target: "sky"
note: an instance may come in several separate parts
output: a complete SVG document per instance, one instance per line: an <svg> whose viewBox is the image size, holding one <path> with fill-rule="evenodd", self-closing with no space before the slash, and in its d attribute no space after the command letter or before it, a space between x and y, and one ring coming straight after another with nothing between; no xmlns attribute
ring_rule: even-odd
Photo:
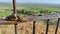
<svg viewBox="0 0 60 34"><path fill-rule="evenodd" d="M16 0L17 3L49 3L56 4L60 4L60 0ZM0 2L5 2L12 3L12 0L0 0Z"/></svg>

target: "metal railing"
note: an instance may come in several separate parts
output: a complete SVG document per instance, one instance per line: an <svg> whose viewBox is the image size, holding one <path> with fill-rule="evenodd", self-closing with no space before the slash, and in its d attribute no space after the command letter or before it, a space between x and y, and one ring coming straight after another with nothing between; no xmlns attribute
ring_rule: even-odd
<svg viewBox="0 0 60 34"><path fill-rule="evenodd" d="M56 19L58 19L55 31L55 34L57 34L59 23L60 17L59 19L60 16L58 15L53 16L55 15L49 15L51 16L44 16L34 17L34 20L37 20L35 21L33 21L33 34L35 34L35 24L38 19L39 20L45 20L46 18L47 22L46 29L46 33L44 34L48 34L49 24L50 19L58 18Z"/></svg>
<svg viewBox="0 0 60 34"><path fill-rule="evenodd" d="M28 17L33 19L31 22L33 21L33 34L35 34L35 30L36 32L35 27L35 23L38 21L42 20L46 20L47 21L46 28L46 33L44 34L48 34L49 24L50 19L54 19L57 18L58 19L56 27L55 34L57 34L59 24L60 16L58 15L54 15L56 16L52 15L48 16L50 15L46 16L30 16ZM8 23L8 21L2 21L4 20L1 21L0 19L0 24L13 24L16 26L14 26L15 28L15 34L17 34L17 26L18 22L14 22L12 23L10 22Z"/></svg>
<svg viewBox="0 0 60 34"><path fill-rule="evenodd" d="M48 19L47 22L46 29L46 33L44 34L48 34L49 24L49 20L51 19ZM57 34L59 23L60 18L58 18L57 24L55 32L55 34ZM35 34L35 25L36 21L34 21L33 24L33 34Z"/></svg>
<svg viewBox="0 0 60 34"><path fill-rule="evenodd" d="M45 20L47 20L46 29L46 33L44 34L48 34L49 24L50 19L54 19L57 18L58 19L55 31L55 34L57 34L59 23L60 17L59 19L60 16L58 15L54 15L56 16L52 15L48 16L50 15L46 16L31 16L29 17L34 19L32 20L33 22L33 34L35 34L36 29L35 31L35 25L36 21ZM17 34L17 27L16 29L17 24L16 22L15 27L15 34Z"/></svg>

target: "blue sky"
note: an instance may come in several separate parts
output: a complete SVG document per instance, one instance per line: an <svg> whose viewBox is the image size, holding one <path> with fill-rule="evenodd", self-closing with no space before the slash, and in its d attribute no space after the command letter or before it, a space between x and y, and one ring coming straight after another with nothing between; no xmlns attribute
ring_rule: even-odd
<svg viewBox="0 0 60 34"><path fill-rule="evenodd" d="M56 4L60 4L60 0L16 0L18 4L19 3L51 3ZM12 0L0 0L0 2L7 2L12 3Z"/></svg>

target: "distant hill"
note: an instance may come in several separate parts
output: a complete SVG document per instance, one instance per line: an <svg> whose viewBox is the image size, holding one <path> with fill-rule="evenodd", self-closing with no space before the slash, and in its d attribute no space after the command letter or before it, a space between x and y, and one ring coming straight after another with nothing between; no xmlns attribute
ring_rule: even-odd
<svg viewBox="0 0 60 34"><path fill-rule="evenodd" d="M11 6L12 4L11 3L1 2L0 1L0 6Z"/></svg>
<svg viewBox="0 0 60 34"><path fill-rule="evenodd" d="M40 7L38 6L43 7L45 7L52 8L50 7L55 8L60 8L60 4L41 4L43 3L39 4L29 3L17 3L17 6L23 6L21 7L28 6L36 6ZM12 3L8 3L0 2L0 6L12 6Z"/></svg>
<svg viewBox="0 0 60 34"><path fill-rule="evenodd" d="M37 4L25 3L19 3L16 5L25 6L36 6L47 7L58 8L60 8L60 4Z"/></svg>

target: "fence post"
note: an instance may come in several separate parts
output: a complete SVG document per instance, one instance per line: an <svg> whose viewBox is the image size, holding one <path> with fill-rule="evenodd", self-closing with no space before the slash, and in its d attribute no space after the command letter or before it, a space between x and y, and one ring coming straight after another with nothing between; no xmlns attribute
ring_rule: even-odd
<svg viewBox="0 0 60 34"><path fill-rule="evenodd" d="M58 18L57 24L55 32L55 34L57 34L59 23L60 18Z"/></svg>
<svg viewBox="0 0 60 34"><path fill-rule="evenodd" d="M33 34L35 34L35 25L36 21L33 21Z"/></svg>
<svg viewBox="0 0 60 34"><path fill-rule="evenodd" d="M46 30L46 34L48 34L49 22L50 19L47 20Z"/></svg>
<svg viewBox="0 0 60 34"><path fill-rule="evenodd" d="M15 32L15 34L17 34L17 24L18 23L14 24Z"/></svg>

